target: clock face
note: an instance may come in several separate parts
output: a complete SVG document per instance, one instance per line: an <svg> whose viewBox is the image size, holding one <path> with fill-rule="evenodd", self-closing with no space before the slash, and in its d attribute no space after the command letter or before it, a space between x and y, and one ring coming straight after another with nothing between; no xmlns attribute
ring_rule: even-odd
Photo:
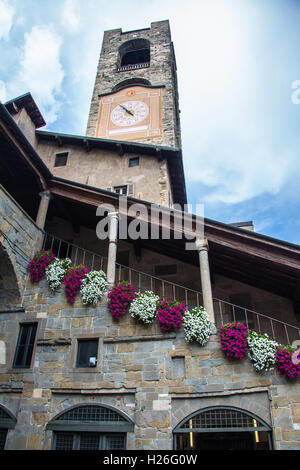
<svg viewBox="0 0 300 470"><path fill-rule="evenodd" d="M153 88L139 85L135 85L121 89L115 92L105 94L100 96L98 121L96 129L96 137L110 139L133 141L139 141L145 139L160 138L162 134L162 87L157 87Z"/></svg>
<svg viewBox="0 0 300 470"><path fill-rule="evenodd" d="M147 117L149 113L149 109L146 103L142 101L137 101L132 100L124 102L119 104L115 107L111 113L111 122L117 126L126 127L134 125L142 121Z"/></svg>

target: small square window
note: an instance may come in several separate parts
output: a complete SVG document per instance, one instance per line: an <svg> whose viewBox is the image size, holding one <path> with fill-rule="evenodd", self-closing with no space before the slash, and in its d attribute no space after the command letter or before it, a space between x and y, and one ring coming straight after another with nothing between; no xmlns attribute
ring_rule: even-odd
<svg viewBox="0 0 300 470"><path fill-rule="evenodd" d="M68 158L68 152L63 152L65 153L57 153L55 156L55 161L54 165L55 167L66 166Z"/></svg>
<svg viewBox="0 0 300 470"><path fill-rule="evenodd" d="M85 339L83 340L78 340L77 359L76 363L76 367L96 367L97 363L98 349L98 339L94 339L90 340Z"/></svg>
<svg viewBox="0 0 300 470"><path fill-rule="evenodd" d="M114 192L121 195L127 195L127 186L116 186L118 187L114 187Z"/></svg>
<svg viewBox="0 0 300 470"><path fill-rule="evenodd" d="M33 351L36 333L37 328L37 324L36 323L32 324L21 324L20 327L17 345L14 360L14 367L21 368L30 368Z"/></svg>
<svg viewBox="0 0 300 470"><path fill-rule="evenodd" d="M139 166L139 157L133 157L135 158L130 158L129 161L129 167L132 167Z"/></svg>

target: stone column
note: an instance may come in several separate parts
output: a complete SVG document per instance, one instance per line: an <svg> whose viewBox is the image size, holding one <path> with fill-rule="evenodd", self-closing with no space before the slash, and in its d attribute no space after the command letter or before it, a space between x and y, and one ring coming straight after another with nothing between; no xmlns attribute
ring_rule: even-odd
<svg viewBox="0 0 300 470"><path fill-rule="evenodd" d="M39 194L41 197L40 203L37 216L36 219L36 223L39 228L43 230L45 225L46 218L49 204L51 196L51 191L47 190L40 193Z"/></svg>
<svg viewBox="0 0 300 470"><path fill-rule="evenodd" d="M110 285L114 284L115 280L116 264L117 246L118 226L118 212L112 212L108 214L109 220L109 245L108 252L107 275L107 281Z"/></svg>
<svg viewBox="0 0 300 470"><path fill-rule="evenodd" d="M201 281L201 283L203 298L203 305L209 317L211 322L215 325L215 321L213 305L212 293L211 284L209 263L208 252L208 242L205 238L205 240L197 240L196 245L199 255Z"/></svg>

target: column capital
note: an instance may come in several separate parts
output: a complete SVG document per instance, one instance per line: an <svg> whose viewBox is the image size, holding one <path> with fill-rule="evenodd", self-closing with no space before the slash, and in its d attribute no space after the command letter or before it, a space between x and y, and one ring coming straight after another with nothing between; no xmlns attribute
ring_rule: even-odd
<svg viewBox="0 0 300 470"><path fill-rule="evenodd" d="M208 241L207 239L196 239L195 243L196 249L199 251L197 252L203 251L207 251L209 250L209 246Z"/></svg>
<svg viewBox="0 0 300 470"><path fill-rule="evenodd" d="M119 212L109 212L108 215L108 217L115 218L119 218Z"/></svg>
<svg viewBox="0 0 300 470"><path fill-rule="evenodd" d="M41 192L40 191L39 196L43 199L48 199L49 199L49 201L52 196L51 191L49 190L45 190Z"/></svg>

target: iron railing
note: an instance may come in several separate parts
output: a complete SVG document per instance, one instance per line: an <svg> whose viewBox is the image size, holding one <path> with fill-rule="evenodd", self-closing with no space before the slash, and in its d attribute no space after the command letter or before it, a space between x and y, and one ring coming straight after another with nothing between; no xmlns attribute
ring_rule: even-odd
<svg viewBox="0 0 300 470"><path fill-rule="evenodd" d="M51 249L56 257L61 258L70 258L73 265L77 265L82 264L86 265L90 270L103 270L105 273L107 270L107 258L99 254L90 251L76 245L72 243L58 238L49 234L45 234L43 244L43 249Z"/></svg>
<svg viewBox="0 0 300 470"><path fill-rule="evenodd" d="M295 326L288 323L255 311L217 298L213 298L214 311L216 326L218 328L229 322L236 321L246 324L248 328L256 331L261 334L268 334L269 337L282 344L290 344L294 341L300 339L300 327ZM201 292L189 288L137 270L120 264L116 262L116 282L124 280L129 282L135 286L136 291L143 292L149 290L163 298L169 298L183 302L190 309L194 307L203 305L203 297ZM69 257L74 265L84 264L91 270L102 270L107 273L107 258L66 241L60 239L49 234L45 234L43 248L52 250L56 256L62 258Z"/></svg>
<svg viewBox="0 0 300 470"><path fill-rule="evenodd" d="M217 298L213 298L214 312L216 327L218 328L229 322L238 321L245 324L248 329L254 330L261 334L268 334L269 337L281 344L290 344L295 340L300 339L300 327L294 326L290 324L247 308L242 307ZM184 302L189 309L203 305L203 297L201 292L183 286L136 270L116 263L116 282L125 280L133 284L139 293L149 290L163 298L170 298Z"/></svg>
<svg viewBox="0 0 300 470"><path fill-rule="evenodd" d="M150 62L142 62L144 63L132 64L122 66L118 66L117 68L117 72L132 70L138 70L136 69L146 68L150 67Z"/></svg>

